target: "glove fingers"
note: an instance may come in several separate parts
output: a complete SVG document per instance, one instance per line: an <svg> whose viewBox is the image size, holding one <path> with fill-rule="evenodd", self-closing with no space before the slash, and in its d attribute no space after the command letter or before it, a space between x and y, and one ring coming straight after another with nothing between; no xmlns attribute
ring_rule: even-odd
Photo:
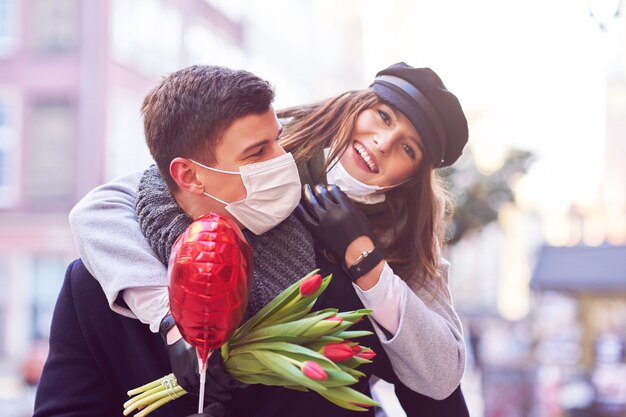
<svg viewBox="0 0 626 417"><path fill-rule="evenodd" d="M313 228L319 226L318 219L308 211L306 205L301 202L296 208L295 211L296 216L308 229Z"/></svg>
<svg viewBox="0 0 626 417"><path fill-rule="evenodd" d="M322 184L315 185L315 194L317 199L320 203L325 209L329 209L331 204L336 206L336 203L329 193L326 185Z"/></svg>
<svg viewBox="0 0 626 417"><path fill-rule="evenodd" d="M318 196L317 192L313 190L309 184L305 184L303 188L302 200L301 203L304 202L306 205L309 212L314 215L315 218L319 219L323 216L326 211L326 208L323 203L322 199Z"/></svg>
<svg viewBox="0 0 626 417"><path fill-rule="evenodd" d="M312 195L314 196L315 200L317 203L317 208L325 210L327 207L324 192L326 191L324 185L322 184L317 184L312 190ZM308 190L312 188L307 184Z"/></svg>
<svg viewBox="0 0 626 417"><path fill-rule="evenodd" d="M327 192L330 197L336 204L344 206L351 207L353 204L347 195L337 186L333 184L327 185Z"/></svg>

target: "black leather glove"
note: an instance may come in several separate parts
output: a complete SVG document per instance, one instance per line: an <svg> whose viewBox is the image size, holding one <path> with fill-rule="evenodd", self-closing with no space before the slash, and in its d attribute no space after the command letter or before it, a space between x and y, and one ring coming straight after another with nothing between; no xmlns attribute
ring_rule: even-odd
<svg viewBox="0 0 626 417"><path fill-rule="evenodd" d="M220 402L213 402L203 410L203 413L197 413L187 417L223 417L225 414L225 405Z"/></svg>
<svg viewBox="0 0 626 417"><path fill-rule="evenodd" d="M199 395L200 379L196 349L188 345L182 338L173 344L167 346L171 367L179 385L189 393ZM205 388L205 400L207 403L216 401L223 402L229 401L232 397L232 391L239 389L244 388L248 385L238 381L229 374L226 370L219 350L215 350L210 356L207 366Z"/></svg>
<svg viewBox="0 0 626 417"><path fill-rule="evenodd" d="M347 247L357 238L364 235L375 241L374 235L370 222L366 217L340 188L334 185L316 185L313 190L307 183L303 188L302 199L296 210L296 215L318 241L322 243L345 268L344 259Z"/></svg>

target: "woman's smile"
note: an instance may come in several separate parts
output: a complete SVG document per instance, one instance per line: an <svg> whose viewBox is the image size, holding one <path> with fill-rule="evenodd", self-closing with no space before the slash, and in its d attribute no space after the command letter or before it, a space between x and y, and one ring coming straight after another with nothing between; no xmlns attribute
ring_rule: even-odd
<svg viewBox="0 0 626 417"><path fill-rule="evenodd" d="M363 144L358 141L354 141L352 148L353 156L355 160L357 166L369 173L379 173L380 171L377 159L369 149Z"/></svg>

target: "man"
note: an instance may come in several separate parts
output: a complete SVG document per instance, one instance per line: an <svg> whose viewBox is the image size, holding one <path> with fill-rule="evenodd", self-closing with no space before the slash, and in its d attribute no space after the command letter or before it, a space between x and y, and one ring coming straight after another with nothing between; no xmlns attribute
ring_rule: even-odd
<svg viewBox="0 0 626 417"><path fill-rule="evenodd" d="M276 143L282 128L272 107L274 93L270 85L251 73L218 67L197 66L183 69L166 78L146 96L143 106L146 139L161 175L178 204L192 220L210 211L230 216L241 226L261 234L283 221L295 208L300 198L300 186L295 161ZM172 321L165 320L162 334L167 336L168 355L162 341L138 321L115 314L110 310L97 283L87 271L80 260L70 265L54 314L50 342L50 353L38 388L34 416L108 416L120 414L128 390L169 373L170 363L183 387L190 390L197 377L194 352L185 345ZM193 412L193 398L187 397L157 411L155 415L184 415ZM143 289L141 283L131 283L126 286L138 288L138 292L121 295L126 303L140 303ZM221 399L229 398L219 394L234 388L228 387L222 392L218 381L215 385L208 384L208 392ZM267 174L273 178L271 190L267 188ZM255 204L270 197L272 204ZM256 170L239 169L253 164ZM222 365L218 363L216 372L220 376ZM116 255L112 253L111 261L116 262ZM133 281L130 273L125 281Z"/></svg>

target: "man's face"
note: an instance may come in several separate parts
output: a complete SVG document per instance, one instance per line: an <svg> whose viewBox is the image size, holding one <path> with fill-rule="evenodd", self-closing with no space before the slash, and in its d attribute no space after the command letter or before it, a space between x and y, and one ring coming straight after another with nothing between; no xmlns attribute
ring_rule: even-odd
<svg viewBox="0 0 626 417"><path fill-rule="evenodd" d="M216 149L216 163L210 166L220 170L238 172L240 166L266 161L285 154L284 149L278 145L277 140L282 129L274 110L271 106L267 112L260 114L251 114L237 119L223 134L222 139ZM246 189L239 175L226 174L199 168L197 174L204 186L204 191L228 203L243 200L246 196ZM207 208L205 212L214 211L233 217L225 210L223 205L207 196L206 198Z"/></svg>

